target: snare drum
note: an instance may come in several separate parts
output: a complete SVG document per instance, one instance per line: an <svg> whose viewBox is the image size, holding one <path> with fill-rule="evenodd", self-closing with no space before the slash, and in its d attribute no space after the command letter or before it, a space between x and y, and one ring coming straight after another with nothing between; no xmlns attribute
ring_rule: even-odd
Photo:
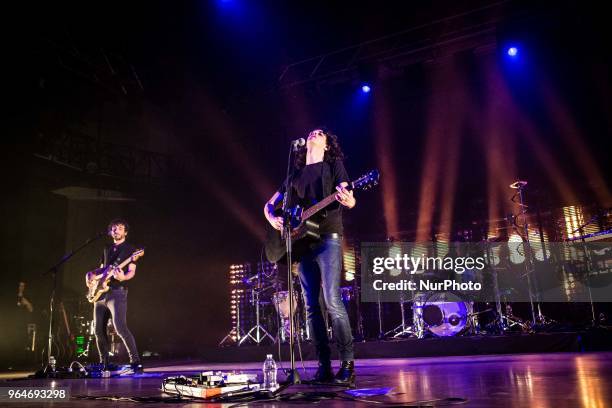
<svg viewBox="0 0 612 408"><path fill-rule="evenodd" d="M273 293L272 300L275 308L282 320L289 319L289 302L288 291L281 291ZM293 295L293 300L294 308L293 312L295 315L295 310L297 307L297 294L294 290Z"/></svg>
<svg viewBox="0 0 612 408"><path fill-rule="evenodd" d="M290 337L290 326L291 322L289 316L289 300L288 291L281 291L275 292L272 296L272 302L279 317L279 337L281 342L286 342ZM293 311L294 316L297 308L297 294L294 290L293 295L294 308Z"/></svg>

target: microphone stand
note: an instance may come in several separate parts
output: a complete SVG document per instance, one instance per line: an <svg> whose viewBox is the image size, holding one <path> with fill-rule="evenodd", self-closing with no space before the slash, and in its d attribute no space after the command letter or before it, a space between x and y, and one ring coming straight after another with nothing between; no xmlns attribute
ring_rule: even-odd
<svg viewBox="0 0 612 408"><path fill-rule="evenodd" d="M285 241L287 257L287 273L289 305L289 318L290 322L289 329L289 340L290 368L287 374L286 382L286 386L294 384L300 384L301 380L295 364L294 347L295 349L294 334L295 329L293 320L295 306L293 294L292 263L292 238L291 234L292 230L291 221L292 218L289 212L290 197L292 188L292 181L290 178L293 152L298 150L298 144L291 143L288 156L285 184L285 191L282 208L283 220L283 230ZM279 388L278 392L283 388Z"/></svg>
<svg viewBox="0 0 612 408"><path fill-rule="evenodd" d="M60 261L40 275L45 276L51 273L52 279L52 287L49 304L49 327L48 334L47 357L47 364L41 371L37 372L36 376L54 376L55 372L55 361L54 357L51 353L53 334L53 318L55 298L57 289L57 276L59 272L59 268L77 253L106 234L106 232L102 232L88 239L78 247L63 256Z"/></svg>

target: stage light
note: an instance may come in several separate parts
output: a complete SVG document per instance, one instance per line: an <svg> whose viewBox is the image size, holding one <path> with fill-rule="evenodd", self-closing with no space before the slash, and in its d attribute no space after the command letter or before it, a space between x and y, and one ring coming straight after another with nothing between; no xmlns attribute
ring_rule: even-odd
<svg viewBox="0 0 612 408"><path fill-rule="evenodd" d="M388 251L388 254L389 258L395 259L397 257L401 257L402 253L401 244L397 243L393 243L390 247ZM399 276L402 272L400 269L394 268L389 270L389 274L392 276Z"/></svg>
<svg viewBox="0 0 612 408"><path fill-rule="evenodd" d="M371 91L371 87L367 84L363 84L361 88L362 92L365 93L369 93Z"/></svg>
<svg viewBox="0 0 612 408"><path fill-rule="evenodd" d="M580 206L573 206L569 206L563 207L563 213L565 222L566 232L567 238L576 238L581 236L580 228L584 223L584 217L582 209Z"/></svg>
<svg viewBox="0 0 612 408"><path fill-rule="evenodd" d="M343 263L345 274L345 281L353 281L355 277L356 263L355 248L351 240L343 240Z"/></svg>
<svg viewBox="0 0 612 408"><path fill-rule="evenodd" d="M512 57L516 57L518 54L518 48L513 46L511 47L509 47L507 51L508 56Z"/></svg>
<svg viewBox="0 0 612 408"><path fill-rule="evenodd" d="M230 299L229 306L232 329L229 334L225 337L221 344L227 339L231 339L234 342L239 341L242 326L246 324L245 315L245 311L249 302L250 302L249 297L245 295L243 287L244 287L246 278L251 276L251 264L247 263L242 264L230 264L229 269Z"/></svg>

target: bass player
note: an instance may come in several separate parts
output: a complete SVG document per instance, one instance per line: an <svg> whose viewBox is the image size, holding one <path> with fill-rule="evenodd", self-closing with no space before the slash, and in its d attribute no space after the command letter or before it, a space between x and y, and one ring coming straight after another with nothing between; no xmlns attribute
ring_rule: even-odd
<svg viewBox="0 0 612 408"><path fill-rule="evenodd" d="M115 219L108 224L108 235L112 238L113 243L105 247L101 264L101 268L112 267L112 276L108 284L111 288L101 296L94 304L94 321L96 342L102 366L104 371L116 371L109 363L109 350L110 346L106 330L110 318L117 333L123 342L129 354L131 369L136 373L141 373L143 369L139 356L135 340L127 325L126 317L128 289L127 282L135 277L136 269L136 264L132 262L128 264L126 271L120 269L115 266L131 256L136 248L126 241L129 229L128 223L121 219ZM100 277L93 272L88 272L86 276L86 284L89 288Z"/></svg>

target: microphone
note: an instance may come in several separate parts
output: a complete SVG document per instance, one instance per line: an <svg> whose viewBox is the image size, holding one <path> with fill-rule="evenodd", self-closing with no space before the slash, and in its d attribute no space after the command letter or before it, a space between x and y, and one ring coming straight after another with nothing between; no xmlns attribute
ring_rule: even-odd
<svg viewBox="0 0 612 408"><path fill-rule="evenodd" d="M306 143L306 142L304 138L298 138L300 139L293 140L291 143L291 145L295 148L301 147L305 145Z"/></svg>

